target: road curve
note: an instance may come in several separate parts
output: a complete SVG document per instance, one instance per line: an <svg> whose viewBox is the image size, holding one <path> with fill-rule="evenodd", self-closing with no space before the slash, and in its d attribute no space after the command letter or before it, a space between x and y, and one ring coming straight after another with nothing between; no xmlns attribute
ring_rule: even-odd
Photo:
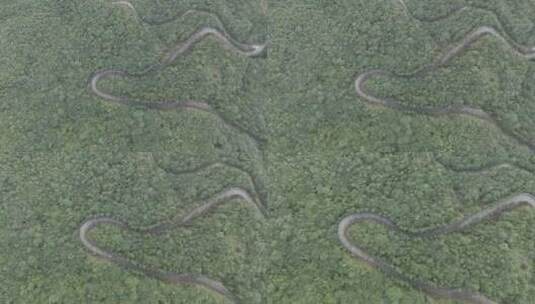
<svg viewBox="0 0 535 304"><path fill-rule="evenodd" d="M472 31L460 42L454 45L437 58L430 64L425 65L419 68L413 73L401 75L383 70L377 69L366 71L358 75L355 80L355 86L356 94L365 101L370 104L394 109L399 111L419 113L432 116L455 115L465 115L470 116L487 121L499 128L504 134L513 139L520 144L527 147L533 152L535 152L535 144L503 127L492 115L479 108L460 105L456 106L432 107L434 106L417 106L405 104L400 101L388 98L382 98L375 95L366 89L366 82L372 78L378 76L416 78L439 69L447 64L454 58L459 55L479 40L486 36L493 36L510 46L512 50L516 55L526 59L535 59L535 48L521 45L506 36L501 35L494 27L482 26Z"/></svg>
<svg viewBox="0 0 535 304"><path fill-rule="evenodd" d="M259 56L265 53L266 44L249 44L241 43L232 38L224 29L221 30L210 27L202 27L183 41L174 46L169 52L165 54L160 62L156 64L149 65L140 72L134 73L119 69L108 69L97 71L90 77L89 86L92 93L108 102L129 106L144 108L148 110L159 110L163 111L179 109L185 109L196 110L212 114L218 118L226 126L239 131L245 134L257 144L263 143L265 140L247 129L240 126L240 125L228 120L223 116L219 114L207 103L203 101L188 100L180 101L175 100L167 101L151 101L137 100L127 96L116 95L101 90L98 86L100 81L111 78L140 78L150 73L159 71L172 63L178 56L182 55L188 51L198 42L208 37L212 37L224 47L242 56L251 57Z"/></svg>
<svg viewBox="0 0 535 304"><path fill-rule="evenodd" d="M158 235L177 227L185 227L189 225L196 219L202 216L219 205L232 199L239 198L254 206L259 211L255 202L251 195L245 189L237 188L230 188L218 194L192 210L184 216L174 218L168 221L142 228L135 228L123 221L105 216L91 218L82 223L79 229L79 238L83 245L95 256L129 270L141 272L149 277L171 284L184 285L193 285L200 286L225 297L234 303L239 303L238 298L231 293L221 282L209 278L203 275L187 273L177 273L160 270L137 264L125 258L98 246L88 235L94 229L102 225L109 225L117 227L121 229L146 235Z"/></svg>
<svg viewBox="0 0 535 304"><path fill-rule="evenodd" d="M211 162L207 162L199 165L193 168L179 170L167 167L166 167L157 162L156 163L158 167L167 173L174 175L178 175L195 173L204 170L215 168L226 168L234 170L244 174L247 178L249 183L252 188L251 196L258 209L266 216L267 214L267 205L265 201L262 197L262 193L260 185L258 179L250 171L225 161L215 161Z"/></svg>
<svg viewBox="0 0 535 304"><path fill-rule="evenodd" d="M442 15L430 18L426 17L413 15L404 2L404 0L398 0L407 12L412 18L421 22L429 23L433 23L450 17L461 12L469 9L480 10L491 14L495 17L502 32L502 33L494 27L490 26L482 26L465 36L464 42L466 42L467 47L478 39L478 36L483 36L489 34L495 36L499 39L509 44L512 48L513 52L520 56L526 57L527 59L531 59L535 58L535 47L528 47L516 42L503 28L504 28L503 24L498 13L492 9L479 6L474 4L453 6L448 12ZM444 58L443 61L449 61L449 58ZM471 40L471 42L467 42L467 40ZM452 49L453 54L454 49Z"/></svg>
<svg viewBox="0 0 535 304"><path fill-rule="evenodd" d="M339 222L338 229L338 238L344 248L350 252L352 256L359 259L389 275L405 282L417 289L421 290L435 297L467 302L475 304L495 304L497 303L478 293L464 290L433 286L432 284L412 279L408 276L402 273L393 266L384 261L369 254L365 249L354 244L350 239L348 235L348 229L354 225L363 222L374 222L382 225L391 230L416 238L426 238L437 237L442 235L461 231L488 219L496 217L503 213L525 205L535 208L535 196L527 193L522 193L515 196L500 201L493 206L483 210L477 213L443 226L427 228L414 232L407 231L400 228L390 219L381 215L370 213L358 213L349 215L345 217Z"/></svg>
<svg viewBox="0 0 535 304"><path fill-rule="evenodd" d="M207 27L203 27L199 30L191 35L188 39L183 42L176 45L173 51L169 52L170 58L168 58L167 63L171 63L179 55L187 51L194 44L206 36L211 35L220 42L222 46L248 57L253 57L261 55L265 52L266 44L248 44L242 43L233 38L227 31L223 25L223 23L218 15L212 12L196 9L190 9L183 12L180 12L175 16L155 24L158 25L169 22L179 17L185 17L186 15L197 14L202 14L209 15L217 21L219 28ZM125 0L112 2L111 4L122 5L133 11L135 15L141 18L137 11L131 2ZM154 24L153 22L149 22L144 19L141 20L147 23Z"/></svg>

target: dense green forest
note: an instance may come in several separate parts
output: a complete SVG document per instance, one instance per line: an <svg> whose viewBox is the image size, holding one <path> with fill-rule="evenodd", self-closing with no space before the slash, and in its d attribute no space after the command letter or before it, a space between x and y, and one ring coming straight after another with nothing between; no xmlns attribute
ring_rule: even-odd
<svg viewBox="0 0 535 304"><path fill-rule="evenodd" d="M481 294L490 301L472 303L533 304L535 297L535 207L535 203L515 206L460 230L429 237L417 237L419 230L450 225L517 195L535 193L535 51L535 0L128 0L0 0L0 303L240 303L443 304L466 303L453 298L439 297L411 283L415 280L433 286ZM343 217L364 212L389 218L400 230L371 222L354 224L345 231L351 242L404 276L396 276L351 254L341 243L338 228ZM207 283L168 284L160 277L171 274L199 274L221 284L232 298L202 285ZM86 235L105 252L98 253L85 243L80 229L89 219L114 218L122 224L95 225ZM169 229L153 235L146 226L170 222ZM377 73L359 87L358 78ZM232 188L230 199L216 199ZM493 30L475 36L480 28Z"/></svg>

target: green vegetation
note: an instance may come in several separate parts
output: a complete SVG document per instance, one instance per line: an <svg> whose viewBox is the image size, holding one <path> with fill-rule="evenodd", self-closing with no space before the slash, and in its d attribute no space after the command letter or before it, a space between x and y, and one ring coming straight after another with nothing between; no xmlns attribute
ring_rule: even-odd
<svg viewBox="0 0 535 304"><path fill-rule="evenodd" d="M201 288L166 284L91 256L78 238L78 227L89 217L106 214L141 228L186 213L200 202L227 188L237 186L253 191L248 173L258 181L258 192L269 208L265 219L259 218L250 206L236 199L186 226L154 238L104 226L92 232L100 245L135 262L167 271L200 273L220 281L245 304L262 303L448 303L456 302L434 299L350 256L337 240L337 222L347 214L365 211L386 215L408 231L446 224L520 192L535 193L535 154L492 123L465 116L433 117L369 105L355 94L354 77L372 68L407 74L428 63L477 26L492 26L522 45L535 45L535 0L382 0L281 0L131 0L137 12L108 0L0 0L0 283L0 303L225 303L224 299ZM362 224L350 229L351 238L407 275L441 286L477 291L500 303L531 304L535 295L535 210L522 208L460 232L433 239L412 239L374 224ZM502 127L533 144L535 140L534 61L516 56L504 42L488 35L446 66L421 78L383 77L369 82L370 91L414 105L471 105L492 114ZM269 43L266 56L255 58L239 56L208 37L160 72L136 79L114 79L101 82L106 91L146 100L204 100L219 114L266 141L258 146L242 133L224 126L215 116L198 111L153 111L110 103L93 94L87 84L95 71L114 68L137 72L161 59L162 54L204 25L218 27L217 19L207 14L189 14L157 26L140 21L140 16L162 20L188 8L216 12L231 36L244 43ZM209 162L224 162L240 168L215 167L186 174L173 174ZM446 15L460 5L468 8L431 23L422 19Z"/></svg>

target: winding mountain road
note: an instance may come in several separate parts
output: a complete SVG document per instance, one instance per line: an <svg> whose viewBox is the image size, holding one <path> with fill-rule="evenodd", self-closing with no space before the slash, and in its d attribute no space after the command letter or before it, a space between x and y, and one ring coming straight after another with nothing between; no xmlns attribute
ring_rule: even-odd
<svg viewBox="0 0 535 304"><path fill-rule="evenodd" d="M133 262L124 257L102 248L93 240L89 237L89 233L96 228L103 225L109 225L117 227L121 229L145 235L159 235L175 228L185 228L198 218L225 202L238 198L255 207L255 208L263 218L263 213L258 209L258 205L248 191L241 188L229 188L206 201L183 216L178 216L170 220L147 227L143 228L134 228L129 223L107 216L95 217L87 220L80 225L79 232L79 238L83 245L95 256L104 260L122 267L128 270L137 271L142 273L149 277L159 280L166 283L180 285L195 285L200 286L225 297L234 303L239 303L239 299L234 295L220 282L200 274L182 273L178 273L160 270L147 266L143 266Z"/></svg>
<svg viewBox="0 0 535 304"><path fill-rule="evenodd" d="M250 57L255 57L264 54L266 48L266 44L245 44L237 41L227 34L225 30L216 29L211 27L202 27L191 35L185 40L177 44L167 53L163 57L159 63L150 65L145 68L140 72L134 73L119 69L107 69L95 72L90 78L89 85L92 92L97 96L108 102L120 104L128 106L139 107L149 110L156 110L165 111L178 109L195 110L212 114L220 120L226 126L237 130L251 138L257 145L263 143L265 140L243 127L227 119L218 113L205 101L185 100L179 101L175 100L167 101L153 101L139 100L126 96L117 95L101 90L98 86L99 82L111 78L141 78L152 72L156 72L171 64L178 56L182 55L188 51L198 42L208 37L212 37L219 42L221 46L243 56Z"/></svg>
<svg viewBox="0 0 535 304"><path fill-rule="evenodd" d="M397 268L380 259L369 254L364 248L354 244L348 235L348 229L354 225L363 222L372 222L382 225L391 230L402 233L414 238L430 238L461 231L488 219L497 217L503 213L525 205L535 208L535 196L527 193L523 193L503 200L497 203L493 206L454 222L443 226L427 228L414 232L407 231L400 228L390 219L382 215L371 213L358 213L349 215L345 217L339 222L338 229L338 238L344 248L351 253L351 255L395 278L404 281L415 288L423 291L435 297L467 302L477 304L497 304L484 295L474 292L465 290L434 286L430 283L425 282L413 279L399 271Z"/></svg>
<svg viewBox="0 0 535 304"><path fill-rule="evenodd" d="M535 143L518 135L502 126L495 118L493 114L488 113L482 109L463 105L438 107L430 106L418 106L407 104L403 102L389 98L381 98L368 91L365 84L372 78L378 76L413 78L420 77L443 67L447 64L454 58L470 47L476 42L486 36L493 36L510 46L511 50L518 56L530 60L535 58L535 48L521 45L515 42L507 36L500 34L495 28L487 26L482 26L472 31L460 42L454 45L437 58L430 64L425 65L419 68L414 72L404 75L400 75L380 69L369 70L359 74L355 80L355 89L358 96L371 105L381 106L405 112L413 112L433 116L456 115L465 115L487 121L494 125L506 135L514 140L521 145L528 147L533 152L535 152Z"/></svg>

